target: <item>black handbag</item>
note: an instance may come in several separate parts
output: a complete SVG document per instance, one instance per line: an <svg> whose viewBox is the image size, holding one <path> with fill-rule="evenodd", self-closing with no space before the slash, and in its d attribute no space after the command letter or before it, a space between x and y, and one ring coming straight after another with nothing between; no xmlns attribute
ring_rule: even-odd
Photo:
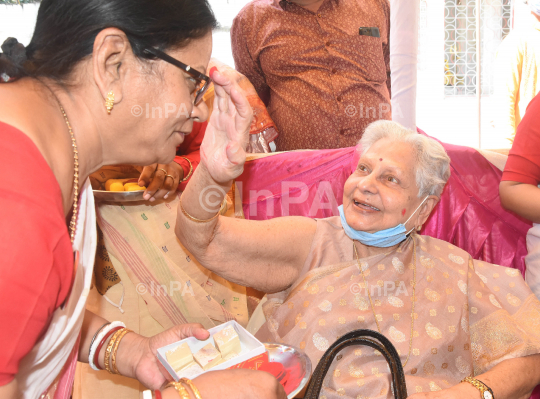
<svg viewBox="0 0 540 399"><path fill-rule="evenodd" d="M367 329L360 329L348 333L338 339L325 353L319 362L312 376L305 395L303 399L318 399L324 379L335 358L341 350L347 347L355 345L362 345L369 346L379 351L387 361L390 367L392 379L392 385L394 393L396 399L407 399L407 391L404 372L399 356L393 344L383 335L378 332Z"/></svg>

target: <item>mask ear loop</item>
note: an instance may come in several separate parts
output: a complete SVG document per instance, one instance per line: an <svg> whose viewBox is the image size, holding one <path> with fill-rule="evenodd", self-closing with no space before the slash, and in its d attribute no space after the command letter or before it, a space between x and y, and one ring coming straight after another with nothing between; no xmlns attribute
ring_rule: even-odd
<svg viewBox="0 0 540 399"><path fill-rule="evenodd" d="M416 209L410 216L407 220L403 225L405 226L412 217L420 208L428 198L429 196L428 194L421 203ZM405 234L408 235L416 228L414 227Z"/></svg>

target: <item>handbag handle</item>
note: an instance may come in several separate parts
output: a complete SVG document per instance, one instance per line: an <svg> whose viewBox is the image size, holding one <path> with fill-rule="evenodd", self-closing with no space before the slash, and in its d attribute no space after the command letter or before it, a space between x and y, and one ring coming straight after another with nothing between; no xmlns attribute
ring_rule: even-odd
<svg viewBox="0 0 540 399"><path fill-rule="evenodd" d="M392 385L394 389L394 394L396 399L407 399L407 391L404 372L399 356L393 344L383 335L378 332L367 329L358 329L350 332L344 335L332 344L322 357L313 373L305 395L303 399L318 399L325 376L329 370L334 359L342 349L355 345L362 345L369 346L379 351L384 357L388 363L391 371L392 379Z"/></svg>

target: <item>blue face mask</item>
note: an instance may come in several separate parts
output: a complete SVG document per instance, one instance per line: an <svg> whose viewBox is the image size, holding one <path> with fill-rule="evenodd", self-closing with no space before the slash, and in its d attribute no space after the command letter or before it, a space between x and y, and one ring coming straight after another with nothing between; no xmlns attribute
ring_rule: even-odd
<svg viewBox="0 0 540 399"><path fill-rule="evenodd" d="M427 195L422 202L408 219L405 223L401 223L394 227L379 231L375 233L369 233L362 231L358 231L349 226L345 218L343 209L343 205L338 207L341 219L341 222L345 232L349 238L356 240L367 246L382 247L386 248L396 245L405 240L407 236L414 228L408 231L406 229L405 225L418 210L427 199Z"/></svg>

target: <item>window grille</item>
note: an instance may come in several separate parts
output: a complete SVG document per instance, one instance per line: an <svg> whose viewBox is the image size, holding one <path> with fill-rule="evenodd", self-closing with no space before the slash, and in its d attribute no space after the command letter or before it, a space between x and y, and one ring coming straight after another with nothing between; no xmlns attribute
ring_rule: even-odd
<svg viewBox="0 0 540 399"><path fill-rule="evenodd" d="M445 0L445 14L444 25L445 35L444 46L445 54L444 74L445 96L471 96L476 95L476 0ZM481 25L482 39L481 57L482 67L482 95L489 95L493 94L494 79L493 74L497 49L501 42L510 31L511 11L511 0L477 0L482 2Z"/></svg>

